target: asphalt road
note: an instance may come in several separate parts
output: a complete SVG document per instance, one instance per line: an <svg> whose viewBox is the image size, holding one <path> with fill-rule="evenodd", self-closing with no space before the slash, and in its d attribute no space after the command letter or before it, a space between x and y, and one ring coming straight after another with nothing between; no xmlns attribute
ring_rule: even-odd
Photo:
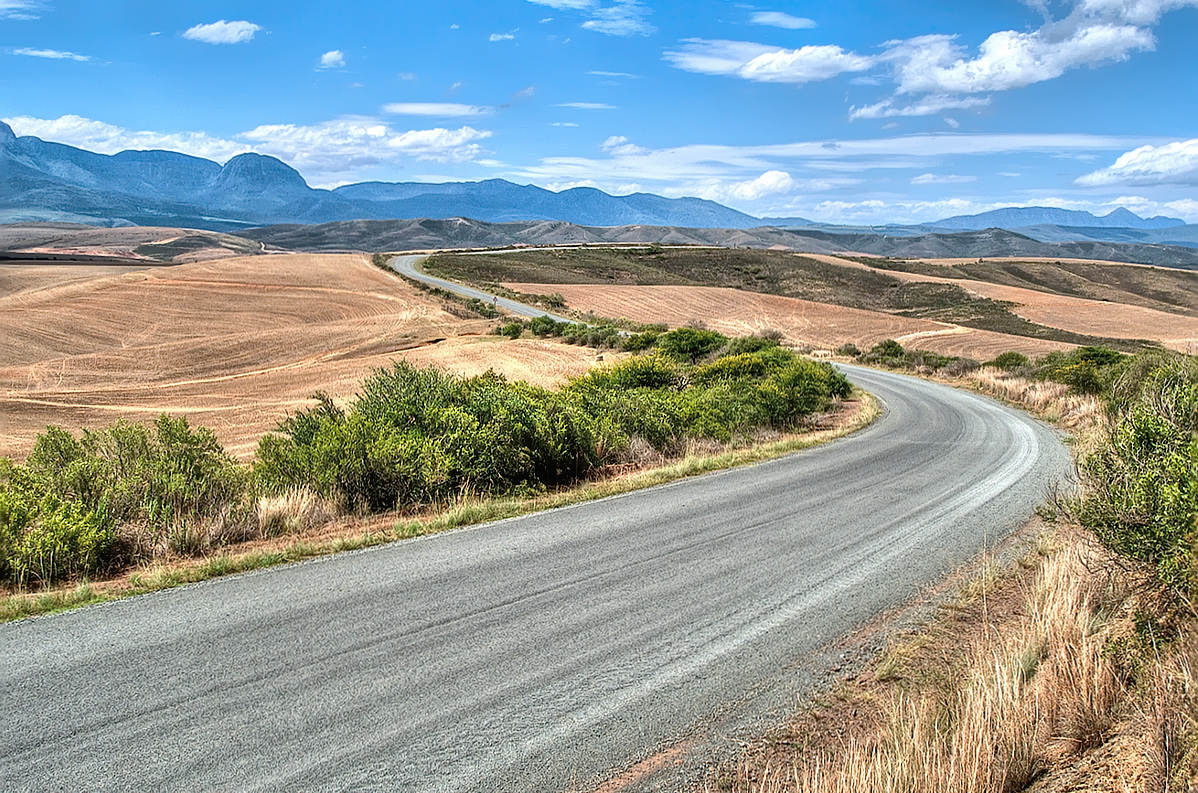
<svg viewBox="0 0 1198 793"><path fill-rule="evenodd" d="M469 299L478 299L496 306L516 315L532 318L543 316L549 317L555 321L576 324L575 320L560 316L510 299L499 297L484 291L426 274L417 267L418 263L428 257L424 255L403 255L391 258L387 263L391 268L400 274L431 286L445 290Z"/></svg>
<svg viewBox="0 0 1198 793"><path fill-rule="evenodd" d="M545 791L578 789L734 714L738 704L793 663L974 556L1028 518L1051 485L1068 477L1068 453L1050 430L985 398L894 374L849 367L850 377L884 401L887 413L871 427L837 442L761 465L698 477L602 501L0 626L0 790L262 790Z"/></svg>

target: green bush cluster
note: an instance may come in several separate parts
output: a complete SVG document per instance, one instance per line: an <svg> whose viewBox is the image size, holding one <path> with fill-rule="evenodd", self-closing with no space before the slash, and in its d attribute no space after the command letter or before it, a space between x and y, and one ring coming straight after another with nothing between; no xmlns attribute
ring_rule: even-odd
<svg viewBox="0 0 1198 793"><path fill-rule="evenodd" d="M1153 565L1162 580L1180 589L1194 589L1198 582L1195 552L1198 522L1198 362L1188 357L1152 353L1140 355L1126 364L1120 376L1112 383L1106 405L1111 427L1096 450L1082 461L1080 468L1086 488L1074 505L1078 519L1111 549L1126 556Z"/></svg>
<svg viewBox="0 0 1198 793"><path fill-rule="evenodd" d="M619 459L639 440L663 452L693 436L732 441L759 427L788 428L851 391L848 382L832 367L802 359L775 345L693 366L659 352L630 359L576 378L557 392L508 381L494 372L470 378L402 363L374 373L353 403L342 409L322 395L316 407L290 417L260 442L256 470L264 488L279 491L302 485L359 510L374 511L450 499L465 493L491 494L537 490L577 481L599 464Z"/></svg>
<svg viewBox="0 0 1198 793"><path fill-rule="evenodd" d="M950 367L961 369L963 363L972 364L972 368L976 368L977 364L969 359L945 355L925 350L907 350L897 341L889 339L876 344L869 350L857 356L857 360L862 363L896 369L915 370L929 372L940 371ZM846 345L845 349L853 345Z"/></svg>
<svg viewBox="0 0 1198 793"><path fill-rule="evenodd" d="M79 439L59 427L50 427L38 438L25 465L0 460L0 578L19 581L47 581L90 573L122 561L116 530L122 525L137 524L162 534L179 525L220 518L236 520L250 490L250 474L225 453L209 429L191 429L186 419L161 415L148 427L121 420L100 431L84 431Z"/></svg>

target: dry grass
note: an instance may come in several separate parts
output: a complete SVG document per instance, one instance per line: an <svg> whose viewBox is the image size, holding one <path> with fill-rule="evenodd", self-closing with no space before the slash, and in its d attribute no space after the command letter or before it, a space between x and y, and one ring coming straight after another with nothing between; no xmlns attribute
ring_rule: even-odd
<svg viewBox="0 0 1198 793"><path fill-rule="evenodd" d="M261 496L256 507L256 514L259 536L264 537L273 537L307 531L324 525L337 517L341 512L336 505L306 489L296 489L279 496Z"/></svg>
<svg viewBox="0 0 1198 793"><path fill-rule="evenodd" d="M969 375L970 381L980 390L1028 410L1036 415L1061 427L1075 432L1087 430L1099 424L1103 420L1101 402L1097 397L1070 393L1069 387L1063 384L1045 381L1033 380L1008 373L992 367L984 367Z"/></svg>

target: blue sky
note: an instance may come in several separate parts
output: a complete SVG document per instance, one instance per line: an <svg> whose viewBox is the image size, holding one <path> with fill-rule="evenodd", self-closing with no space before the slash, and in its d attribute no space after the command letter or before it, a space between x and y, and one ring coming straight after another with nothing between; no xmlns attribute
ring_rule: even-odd
<svg viewBox="0 0 1198 793"><path fill-rule="evenodd" d="M321 188L364 180L439 181L503 178L558 190L586 184L619 194L638 191L709 198L758 216L797 216L838 223L918 222L1009 205L1049 205L1104 213L1121 204L1143 215L1166 214L1198 223L1198 0L952 0L741 3L710 0L321 1L0 0L0 116L17 132L107 153L133 148L170 148L222 162L243 151L279 156Z"/></svg>

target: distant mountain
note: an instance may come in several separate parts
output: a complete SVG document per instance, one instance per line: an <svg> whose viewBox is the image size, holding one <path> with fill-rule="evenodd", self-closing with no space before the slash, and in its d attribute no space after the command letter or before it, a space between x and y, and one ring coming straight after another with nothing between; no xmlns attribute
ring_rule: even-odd
<svg viewBox="0 0 1198 793"><path fill-rule="evenodd" d="M360 220L311 226L292 224L246 230L238 235L278 248L316 252L347 251L390 251L609 243L638 244L686 244L785 249L801 253L855 253L898 257L945 258L1014 257L1105 260L1198 269L1198 250L1182 247L1094 242L1043 243L1021 234L998 229L952 233L934 233L903 237L868 232L841 234L818 230L789 230L768 226L751 229L688 228L641 225L610 227L586 227L559 221L488 223L459 218L407 220Z"/></svg>
<svg viewBox="0 0 1198 793"><path fill-rule="evenodd" d="M592 226L651 225L746 228L760 224L760 220L710 201L694 198L670 199L642 193L616 197L592 188L577 188L556 193L533 186L520 186L501 180L440 184L373 182L346 186L330 191L310 188L299 173L276 158L255 154L236 155L223 166L203 159L166 151L132 151L103 155L30 137L16 137L10 127L0 121L0 221L90 220L98 225L176 225L215 230L229 230L273 223L319 223L356 219L431 218L467 217L492 222L520 220L556 220Z"/></svg>
<svg viewBox="0 0 1198 793"><path fill-rule="evenodd" d="M1166 245L1198 248L1198 225L1185 225L1156 229L1111 228L1071 227L1052 225L1036 225L1012 230L1042 242L1086 241Z"/></svg>
<svg viewBox="0 0 1198 793"><path fill-rule="evenodd" d="M1096 216L1086 211L1074 211L1048 207L1002 208L977 215L950 217L927 225L941 229L964 230L983 230L989 228L1013 229L1032 226L1049 225L1068 227L1093 228L1161 229L1186 225L1183 220L1159 216L1145 219L1121 207L1104 216Z"/></svg>

